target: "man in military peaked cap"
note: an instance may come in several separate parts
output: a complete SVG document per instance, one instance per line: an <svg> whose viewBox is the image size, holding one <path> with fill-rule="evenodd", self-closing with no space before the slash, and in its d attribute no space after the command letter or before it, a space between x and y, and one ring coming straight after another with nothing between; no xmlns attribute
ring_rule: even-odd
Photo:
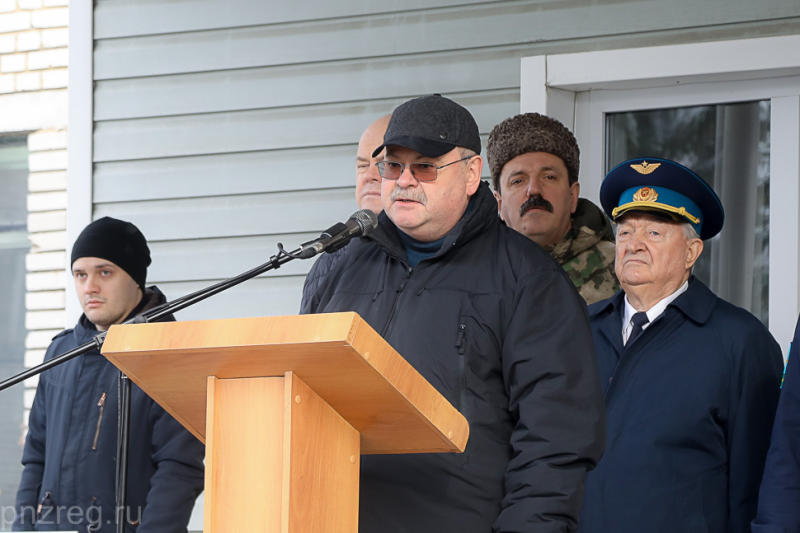
<svg viewBox="0 0 800 533"><path fill-rule="evenodd" d="M580 525L582 533L701 531L711 533L747 533L756 513L757 497L778 400L783 361L778 345L763 324L746 311L716 297L691 271L705 244L723 228L724 210L716 194L697 174L675 162L659 159L635 159L618 165L606 177L601 188L601 204L617 224L615 269L623 291L588 308L606 402L608 439L606 451L596 470L588 475Z"/></svg>

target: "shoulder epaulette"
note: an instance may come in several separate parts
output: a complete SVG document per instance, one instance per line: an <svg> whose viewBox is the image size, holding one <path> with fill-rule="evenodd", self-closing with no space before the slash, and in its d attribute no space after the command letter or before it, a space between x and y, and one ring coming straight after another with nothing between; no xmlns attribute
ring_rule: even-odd
<svg viewBox="0 0 800 533"><path fill-rule="evenodd" d="M66 329L60 332L54 336L51 340L52 341L56 340L57 338L62 337L73 332L75 330L71 328L70 329Z"/></svg>

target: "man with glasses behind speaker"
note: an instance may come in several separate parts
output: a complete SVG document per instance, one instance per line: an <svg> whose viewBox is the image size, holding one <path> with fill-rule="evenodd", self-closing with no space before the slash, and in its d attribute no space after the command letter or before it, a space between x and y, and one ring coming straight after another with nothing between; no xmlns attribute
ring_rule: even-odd
<svg viewBox="0 0 800 533"><path fill-rule="evenodd" d="M381 212L383 208L381 203L380 188L381 178L377 170L376 164L383 156L382 152L373 155L373 151L381 144L391 115L385 115L371 123L363 133L359 141L356 156L356 202L360 210L368 209L377 214ZM311 297L317 289L322 280L344 254L346 248L341 248L335 252L322 254L313 265L308 274L304 283L301 305L301 313L307 312Z"/></svg>
<svg viewBox="0 0 800 533"><path fill-rule="evenodd" d="M408 101L394 111L382 144L372 154L387 150L381 163L383 213L379 217L379 227L368 236L352 243L311 298L309 312L356 311L469 420L470 438L464 454L415 454L362 457L361 475L360 532L376 532L568 532L576 529L586 473L598 462L604 447L604 410L585 304L560 266L528 238L498 223L496 199L481 178L483 162L477 124L467 109L437 94Z"/></svg>

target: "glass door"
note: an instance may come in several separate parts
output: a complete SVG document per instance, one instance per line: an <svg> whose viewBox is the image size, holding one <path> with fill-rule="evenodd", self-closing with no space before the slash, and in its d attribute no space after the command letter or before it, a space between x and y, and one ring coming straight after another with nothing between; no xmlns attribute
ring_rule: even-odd
<svg viewBox="0 0 800 533"><path fill-rule="evenodd" d="M603 177L615 164L636 156L672 158L697 171L720 195L727 215L723 232L708 243L694 273L723 298L751 311L767 325L786 355L800 310L800 123L800 35L782 36L536 56L521 59L520 111L539 112L556 118L572 128L581 149L581 196L597 203Z"/></svg>

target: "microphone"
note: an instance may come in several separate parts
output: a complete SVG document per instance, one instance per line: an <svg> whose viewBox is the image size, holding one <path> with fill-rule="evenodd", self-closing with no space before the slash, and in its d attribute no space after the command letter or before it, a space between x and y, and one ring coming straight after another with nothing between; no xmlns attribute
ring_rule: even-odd
<svg viewBox="0 0 800 533"><path fill-rule="evenodd" d="M365 209L356 212L344 223L339 222L323 232L319 238L301 245L298 258L307 259L323 252L332 253L340 249L354 237L365 236L372 232L378 225L378 218L371 210Z"/></svg>

